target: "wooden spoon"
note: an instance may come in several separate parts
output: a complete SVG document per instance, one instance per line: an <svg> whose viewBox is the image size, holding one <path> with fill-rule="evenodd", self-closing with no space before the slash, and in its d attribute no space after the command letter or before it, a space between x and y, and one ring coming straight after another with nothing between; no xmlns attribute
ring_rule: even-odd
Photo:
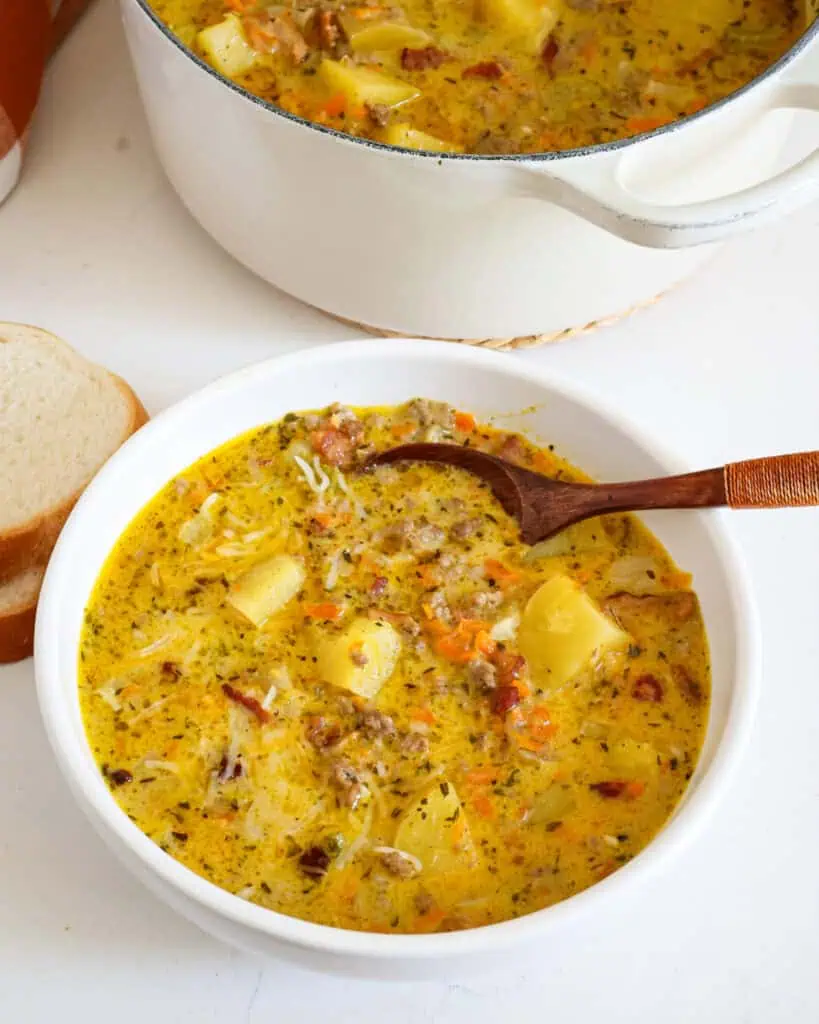
<svg viewBox="0 0 819 1024"><path fill-rule="evenodd" d="M652 509L676 509L727 506L734 508L769 508L819 505L819 452L810 452L744 461L694 473L627 483L603 484L572 483L553 479L473 448L441 443L420 443L399 446L377 454L368 461L365 468L403 461L419 461L443 463L467 470L485 481L505 510L519 521L522 540L529 545L546 539L575 523L601 514Z"/></svg>

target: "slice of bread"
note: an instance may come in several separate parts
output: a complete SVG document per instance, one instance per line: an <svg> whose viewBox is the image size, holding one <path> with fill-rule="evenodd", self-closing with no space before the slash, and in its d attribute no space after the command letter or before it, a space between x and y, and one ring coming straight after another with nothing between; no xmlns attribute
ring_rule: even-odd
<svg viewBox="0 0 819 1024"><path fill-rule="evenodd" d="M44 573L44 569L31 569L0 585L0 664L18 661L32 654L36 606Z"/></svg>
<svg viewBox="0 0 819 1024"><path fill-rule="evenodd" d="M20 575L45 565L68 514L89 482L107 459L147 418L147 413L129 386L122 380L81 357L63 341L38 327L0 322L0 583L11 581L20 586Z"/></svg>

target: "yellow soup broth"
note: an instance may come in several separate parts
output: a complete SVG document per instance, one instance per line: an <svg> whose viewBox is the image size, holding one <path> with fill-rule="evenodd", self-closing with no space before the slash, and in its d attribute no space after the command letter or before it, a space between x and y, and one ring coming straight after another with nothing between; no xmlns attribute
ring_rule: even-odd
<svg viewBox="0 0 819 1024"><path fill-rule="evenodd" d="M407 148L492 154L562 150L602 143L649 131L700 109L750 82L789 49L815 16L811 0L695 0L683 4L660 0L407 0L401 6L381 1L316 3L300 0L275 5L239 0L152 0L152 7L176 35L225 76L284 110L339 130Z"/></svg>
<svg viewBox="0 0 819 1024"><path fill-rule="evenodd" d="M673 812L695 767L707 722L710 688L707 644L697 598L660 543L631 515L590 520L530 549L485 485L460 469L409 463L360 472L372 452L411 440L447 440L478 447L562 479L586 479L556 454L438 403L418 399L401 407L295 414L230 441L172 480L130 524L106 563L87 607L80 649L81 703L87 734L100 768L124 812L169 855L231 893L289 915L343 928L387 932L424 932L469 928L526 914L576 894L626 863L648 843Z"/></svg>

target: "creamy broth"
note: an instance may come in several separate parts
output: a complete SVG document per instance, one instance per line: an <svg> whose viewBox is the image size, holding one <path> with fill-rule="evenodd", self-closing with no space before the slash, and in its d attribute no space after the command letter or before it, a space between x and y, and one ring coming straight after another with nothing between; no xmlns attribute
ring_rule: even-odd
<svg viewBox="0 0 819 1024"><path fill-rule="evenodd" d="M238 0L153 0L153 7L175 34L229 79L287 111L352 134L409 148L494 154L559 150L592 145L646 132L698 110L745 85L778 59L816 16L811 4L786 0L700 0L683 4L655 0L407 0L401 5L375 0L348 3L295 0L277 5Z"/></svg>
<svg viewBox="0 0 819 1024"><path fill-rule="evenodd" d="M479 447L565 480L586 478L553 452L437 403L418 400L401 407L298 414L236 438L171 481L129 525L104 567L87 607L80 651L81 703L87 734L100 768L122 809L162 849L198 874L254 903L314 922L368 931L419 932L468 928L527 914L585 889L632 859L668 820L695 769L707 721L710 691L707 640L690 580L634 516L615 515L586 522L533 549L520 543L517 526L482 483L460 470L416 464L357 471L372 451L410 440L450 440Z"/></svg>

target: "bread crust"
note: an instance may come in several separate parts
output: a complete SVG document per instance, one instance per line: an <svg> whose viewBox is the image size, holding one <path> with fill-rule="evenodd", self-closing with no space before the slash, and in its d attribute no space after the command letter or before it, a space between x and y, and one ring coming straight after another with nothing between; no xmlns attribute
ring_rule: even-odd
<svg viewBox="0 0 819 1024"><path fill-rule="evenodd" d="M0 615L0 664L14 663L32 655L36 611L39 589L38 593L28 601L10 609Z"/></svg>

